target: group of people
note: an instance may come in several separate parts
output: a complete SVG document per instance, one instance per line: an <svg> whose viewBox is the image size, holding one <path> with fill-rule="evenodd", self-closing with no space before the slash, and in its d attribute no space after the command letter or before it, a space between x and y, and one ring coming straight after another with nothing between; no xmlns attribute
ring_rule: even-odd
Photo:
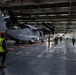
<svg viewBox="0 0 76 75"><path fill-rule="evenodd" d="M58 44L58 40L60 40L61 43L63 38L61 37L55 37L53 41L55 42L55 46L59 45ZM50 44L50 38L52 37L48 36L48 47Z"/></svg>
<svg viewBox="0 0 76 75"><path fill-rule="evenodd" d="M56 37L54 38L55 46L59 45L58 44L58 41L59 39L61 43L63 38L61 37Z"/></svg>
<svg viewBox="0 0 76 75"><path fill-rule="evenodd" d="M56 37L54 38L55 46L59 45L58 44L58 40L59 38L61 43L63 38L61 37ZM75 38L73 36L72 40L72 44L74 47L75 43Z"/></svg>

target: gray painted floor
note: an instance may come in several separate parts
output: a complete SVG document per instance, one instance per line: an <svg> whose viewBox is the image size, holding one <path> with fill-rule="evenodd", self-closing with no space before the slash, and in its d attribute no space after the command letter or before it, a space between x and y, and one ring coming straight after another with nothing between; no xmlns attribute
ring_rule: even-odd
<svg viewBox="0 0 76 75"><path fill-rule="evenodd" d="M76 75L76 48L74 45L73 47L70 41L65 41L65 40L61 42L59 42L58 46L54 46L54 43L52 42L50 42L50 46L49 47L47 43L40 44L36 44L28 46L22 45L18 47L20 48L14 48L17 50L14 50L10 51L7 55L6 63L4 64L6 64L6 68L0 70L0 75ZM12 47L14 47L13 45Z"/></svg>

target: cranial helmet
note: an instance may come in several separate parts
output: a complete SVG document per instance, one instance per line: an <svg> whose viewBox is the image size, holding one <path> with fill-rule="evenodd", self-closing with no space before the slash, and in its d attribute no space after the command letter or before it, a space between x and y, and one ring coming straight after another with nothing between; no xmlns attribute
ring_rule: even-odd
<svg viewBox="0 0 76 75"><path fill-rule="evenodd" d="M0 36L3 37L4 37L5 33L4 32L0 32Z"/></svg>

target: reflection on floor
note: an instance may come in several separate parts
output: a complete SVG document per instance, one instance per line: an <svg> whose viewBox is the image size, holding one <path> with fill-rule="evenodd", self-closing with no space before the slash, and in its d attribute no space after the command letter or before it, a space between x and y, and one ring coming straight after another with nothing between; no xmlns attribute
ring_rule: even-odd
<svg viewBox="0 0 76 75"><path fill-rule="evenodd" d="M14 52L13 50L8 53L7 56L6 64L6 68L5 68L2 70L0 70L1 75L76 75L76 48L74 44L74 46L70 43L72 42L68 40L64 40L61 42L59 42L58 46L54 46L54 42L50 42L50 43L49 47L47 42L45 43L41 43L35 44L28 46L23 45L17 46L17 48L12 45L13 48L15 48Z"/></svg>

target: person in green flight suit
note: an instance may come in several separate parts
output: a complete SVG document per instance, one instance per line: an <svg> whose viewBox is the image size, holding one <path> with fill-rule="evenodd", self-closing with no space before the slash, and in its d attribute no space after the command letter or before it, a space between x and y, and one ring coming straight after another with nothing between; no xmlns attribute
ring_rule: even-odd
<svg viewBox="0 0 76 75"><path fill-rule="evenodd" d="M6 59L6 55L8 51L7 52L5 41L5 34L1 32L0 35L1 36L0 39L0 53L1 65L0 64L1 67L5 67L4 64Z"/></svg>

